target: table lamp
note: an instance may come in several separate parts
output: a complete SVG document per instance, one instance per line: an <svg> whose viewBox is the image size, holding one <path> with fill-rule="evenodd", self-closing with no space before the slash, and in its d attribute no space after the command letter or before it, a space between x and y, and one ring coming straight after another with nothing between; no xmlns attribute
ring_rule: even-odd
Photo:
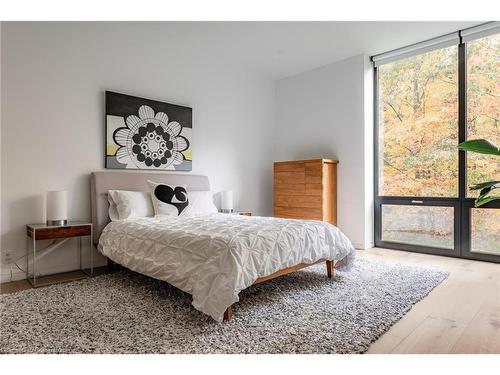
<svg viewBox="0 0 500 375"><path fill-rule="evenodd" d="M229 190L225 191L221 191L221 212L226 213L232 213L233 211L233 191Z"/></svg>
<svg viewBox="0 0 500 375"><path fill-rule="evenodd" d="M67 190L63 190L59 191L47 191L47 219L46 223L50 226L63 225L67 224Z"/></svg>

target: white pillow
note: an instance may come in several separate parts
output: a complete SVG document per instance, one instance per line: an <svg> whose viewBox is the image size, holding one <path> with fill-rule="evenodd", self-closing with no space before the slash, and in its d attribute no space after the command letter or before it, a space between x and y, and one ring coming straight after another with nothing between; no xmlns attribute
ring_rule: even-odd
<svg viewBox="0 0 500 375"><path fill-rule="evenodd" d="M186 187L185 185L171 185L159 183L152 181L148 181L151 193L151 199L153 203L155 214L161 216L179 216L188 206L189 202Z"/></svg>
<svg viewBox="0 0 500 375"><path fill-rule="evenodd" d="M189 204L186 209L182 211L181 216L197 216L206 215L219 212L213 201L213 196L211 191L187 191Z"/></svg>
<svg viewBox="0 0 500 375"><path fill-rule="evenodd" d="M119 220L119 217L116 204L113 199L110 193L108 192L107 196L109 205L109 219L110 217L111 221L115 221Z"/></svg>
<svg viewBox="0 0 500 375"><path fill-rule="evenodd" d="M108 193L108 201L110 201L110 207L109 211L111 220L122 220L132 218L154 216L154 211L151 199L151 195L147 192L128 191L116 190L110 190Z"/></svg>

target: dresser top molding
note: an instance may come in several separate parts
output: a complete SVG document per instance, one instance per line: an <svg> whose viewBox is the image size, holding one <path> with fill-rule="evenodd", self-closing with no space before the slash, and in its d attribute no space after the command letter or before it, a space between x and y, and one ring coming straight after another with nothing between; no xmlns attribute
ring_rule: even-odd
<svg viewBox="0 0 500 375"><path fill-rule="evenodd" d="M324 159L311 159L307 160L299 160L281 161L276 161L275 164L278 163L297 163L316 162L320 162L330 164L338 164L339 162L338 160Z"/></svg>

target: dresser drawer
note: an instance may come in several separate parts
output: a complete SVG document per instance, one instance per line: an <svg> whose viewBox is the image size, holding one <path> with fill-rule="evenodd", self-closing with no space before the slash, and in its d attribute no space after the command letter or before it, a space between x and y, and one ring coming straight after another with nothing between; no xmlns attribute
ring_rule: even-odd
<svg viewBox="0 0 500 375"><path fill-rule="evenodd" d="M276 162L278 163L274 163L274 172L304 172L305 170L305 165L304 163L284 162Z"/></svg>
<svg viewBox="0 0 500 375"><path fill-rule="evenodd" d="M323 196L323 184L319 183L320 184L306 183L305 186L305 190L304 194L310 196Z"/></svg>
<svg viewBox="0 0 500 375"><path fill-rule="evenodd" d="M319 195L313 196L315 195L309 195L311 196L305 195L296 196L286 195L277 195L275 198L275 207L285 207L289 208L293 207L298 208L313 208L322 209L322 197Z"/></svg>
<svg viewBox="0 0 500 375"><path fill-rule="evenodd" d="M274 191L275 197L280 195L284 195L293 196L302 195L306 194L306 184L276 184L275 182L274 187Z"/></svg>
<svg viewBox="0 0 500 375"><path fill-rule="evenodd" d="M28 236L33 238L33 233L36 240L51 239L73 237L91 235L91 225L82 225L80 226L67 226L43 228L39 229L35 229L27 228L27 232Z"/></svg>
<svg viewBox="0 0 500 375"><path fill-rule="evenodd" d="M322 210L314 208L302 208L290 207L292 208L284 207L275 207L274 212L274 216L278 217L287 218L302 219L319 220L323 220Z"/></svg>
<svg viewBox="0 0 500 375"><path fill-rule="evenodd" d="M275 172L274 177L274 181L275 185L286 184L294 184L305 183L306 179L306 176L305 171L286 171L280 172L282 171L278 172Z"/></svg>
<svg viewBox="0 0 500 375"><path fill-rule="evenodd" d="M314 163L306 163L305 166L305 180L306 184L309 184L322 185L323 181L323 167L322 163L318 163L316 162Z"/></svg>

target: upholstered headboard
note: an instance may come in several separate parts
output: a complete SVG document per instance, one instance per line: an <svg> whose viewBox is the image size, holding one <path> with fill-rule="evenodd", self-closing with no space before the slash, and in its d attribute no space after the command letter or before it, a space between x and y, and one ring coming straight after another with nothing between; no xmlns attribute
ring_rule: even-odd
<svg viewBox="0 0 500 375"><path fill-rule="evenodd" d="M186 185L188 190L195 191L206 190L210 190L209 180L207 176L187 174L164 173L160 173L128 171L100 171L91 173L91 194L92 216L94 243L97 244L103 228L109 223L109 204L107 198L108 190L149 191L147 180L175 185Z"/></svg>

